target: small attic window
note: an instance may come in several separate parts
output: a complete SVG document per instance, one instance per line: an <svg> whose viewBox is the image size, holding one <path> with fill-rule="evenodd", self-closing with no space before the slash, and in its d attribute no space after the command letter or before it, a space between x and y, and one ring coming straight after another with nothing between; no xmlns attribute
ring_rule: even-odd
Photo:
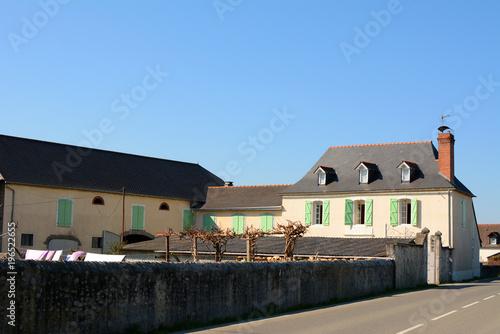
<svg viewBox="0 0 500 334"><path fill-rule="evenodd" d="M166 202L162 202L164 203L160 203L162 204L160 205L159 210L165 211L169 211L169 206Z"/></svg>
<svg viewBox="0 0 500 334"><path fill-rule="evenodd" d="M365 162L366 161L361 161L355 169L359 171L359 184L367 184L374 180L378 171L378 167L375 163Z"/></svg>
<svg viewBox="0 0 500 334"><path fill-rule="evenodd" d="M336 177L334 169L330 167L320 166L318 166L314 173L318 175L318 185L326 185L334 181Z"/></svg>
<svg viewBox="0 0 500 334"><path fill-rule="evenodd" d="M401 182L403 183L407 183L411 182L417 178L419 173L419 168L417 163L406 161L402 161L397 168L401 170Z"/></svg>
<svg viewBox="0 0 500 334"><path fill-rule="evenodd" d="M497 238L495 237L490 237L490 245L497 245Z"/></svg>
<svg viewBox="0 0 500 334"><path fill-rule="evenodd" d="M401 168L401 178L402 182L410 182L410 169L406 167L402 167L404 168Z"/></svg>
<svg viewBox="0 0 500 334"><path fill-rule="evenodd" d="M367 170L364 166L359 169L359 183L364 183L364 184L368 183L368 168Z"/></svg>
<svg viewBox="0 0 500 334"><path fill-rule="evenodd" d="M325 185L326 183L326 173L322 172L318 172L318 185Z"/></svg>
<svg viewBox="0 0 500 334"><path fill-rule="evenodd" d="M95 205L104 205L104 201L102 197L98 196L97 196L92 200L92 204Z"/></svg>

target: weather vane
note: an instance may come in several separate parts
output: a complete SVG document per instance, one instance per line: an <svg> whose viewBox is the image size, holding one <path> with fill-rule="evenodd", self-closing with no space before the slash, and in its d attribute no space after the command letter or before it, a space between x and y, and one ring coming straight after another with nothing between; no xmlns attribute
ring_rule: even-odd
<svg viewBox="0 0 500 334"><path fill-rule="evenodd" d="M450 129L448 126L444 126L444 119L450 116L451 115L444 115L444 113L441 117L442 125L437 129L441 132L445 132L443 131Z"/></svg>

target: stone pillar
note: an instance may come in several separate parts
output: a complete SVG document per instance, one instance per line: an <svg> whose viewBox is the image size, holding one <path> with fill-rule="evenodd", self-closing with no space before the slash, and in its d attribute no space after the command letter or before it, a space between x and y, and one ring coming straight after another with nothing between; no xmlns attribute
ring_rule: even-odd
<svg viewBox="0 0 500 334"><path fill-rule="evenodd" d="M441 282L440 272L441 268L441 263L440 263L442 248L442 243L441 239L442 233L438 230L433 237L435 240L435 257L436 265L435 269L436 271L435 275L436 279L436 284L440 284Z"/></svg>

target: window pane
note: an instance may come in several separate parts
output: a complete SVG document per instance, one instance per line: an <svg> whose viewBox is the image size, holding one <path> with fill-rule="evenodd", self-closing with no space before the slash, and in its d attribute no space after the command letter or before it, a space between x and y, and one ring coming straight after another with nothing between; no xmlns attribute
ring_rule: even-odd
<svg viewBox="0 0 500 334"><path fill-rule="evenodd" d="M407 209L406 200L401 200L401 209L400 224L407 224Z"/></svg>
<svg viewBox="0 0 500 334"><path fill-rule="evenodd" d="M360 183L368 183L368 170L360 170Z"/></svg>
<svg viewBox="0 0 500 334"><path fill-rule="evenodd" d="M21 246L33 246L33 234L21 234Z"/></svg>
<svg viewBox="0 0 500 334"><path fill-rule="evenodd" d="M314 205L314 224L322 224L323 216L323 206L322 202L315 202Z"/></svg>
<svg viewBox="0 0 500 334"><path fill-rule="evenodd" d="M409 181L410 179L410 170L408 169L402 169L402 175L403 181Z"/></svg>

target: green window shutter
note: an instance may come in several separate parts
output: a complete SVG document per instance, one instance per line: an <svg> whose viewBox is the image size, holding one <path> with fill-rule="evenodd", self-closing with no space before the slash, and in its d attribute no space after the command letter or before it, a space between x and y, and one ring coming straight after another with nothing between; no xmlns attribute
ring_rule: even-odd
<svg viewBox="0 0 500 334"><path fill-rule="evenodd" d="M244 216L240 214L238 215L234 215L233 218L233 229L236 234L240 234L244 233Z"/></svg>
<svg viewBox="0 0 500 334"><path fill-rule="evenodd" d="M411 225L416 226L417 226L418 222L418 202L417 198L412 198L411 203Z"/></svg>
<svg viewBox="0 0 500 334"><path fill-rule="evenodd" d="M265 214L261 216L261 231L268 232L268 231L272 231L273 227L273 215L269 214Z"/></svg>
<svg viewBox="0 0 500 334"><path fill-rule="evenodd" d="M323 220L322 224L325 226L329 226L330 208L330 202L329 200L325 200L324 202L323 200Z"/></svg>
<svg viewBox="0 0 500 334"><path fill-rule="evenodd" d="M398 200L396 199L390 199L390 225L395 226L399 225L398 224Z"/></svg>
<svg viewBox="0 0 500 334"><path fill-rule="evenodd" d="M345 225L352 225L353 223L353 201L349 199L346 199L345 202Z"/></svg>
<svg viewBox="0 0 500 334"><path fill-rule="evenodd" d="M203 229L208 232L211 231L212 227L214 227L216 226L215 221L215 216L211 214L207 214L203 216Z"/></svg>
<svg viewBox="0 0 500 334"><path fill-rule="evenodd" d="M144 230L144 206L134 205L132 208L132 229L135 230Z"/></svg>
<svg viewBox="0 0 500 334"><path fill-rule="evenodd" d="M305 224L306 226L310 226L311 224L311 218L312 204L310 201L306 201L305 204Z"/></svg>
<svg viewBox="0 0 500 334"><path fill-rule="evenodd" d="M462 200L462 226L465 230L466 226L466 204L465 200Z"/></svg>
<svg viewBox="0 0 500 334"><path fill-rule="evenodd" d="M193 212L190 210L184 210L183 215L183 229L184 231L192 227L194 219L193 218Z"/></svg>
<svg viewBox="0 0 500 334"><path fill-rule="evenodd" d="M59 199L58 202L57 226L64 227L71 227L72 225L72 217L73 205L73 201L69 199Z"/></svg>
<svg viewBox="0 0 500 334"><path fill-rule="evenodd" d="M368 226L372 226L373 220L373 199L367 199L365 202L366 206L365 207L366 214L365 217L365 225Z"/></svg>

